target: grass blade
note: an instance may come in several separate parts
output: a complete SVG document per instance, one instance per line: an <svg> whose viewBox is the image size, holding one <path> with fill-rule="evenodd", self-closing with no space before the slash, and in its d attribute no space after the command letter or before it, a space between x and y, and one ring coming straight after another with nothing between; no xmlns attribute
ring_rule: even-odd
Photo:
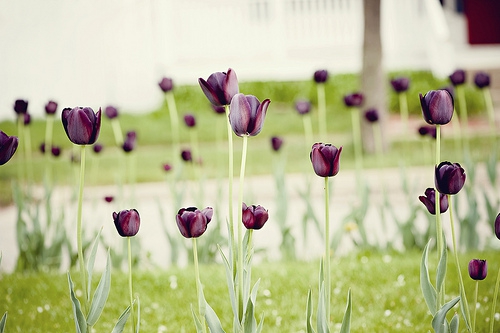
<svg viewBox="0 0 500 333"><path fill-rule="evenodd" d="M349 288L347 300L347 304L346 308L342 322L342 327L341 325L340 333L349 333L350 331L351 318L352 310L352 302L351 291Z"/></svg>
<svg viewBox="0 0 500 333"><path fill-rule="evenodd" d="M130 306L128 306L120 316L116 324L111 333L122 333L126 324L127 321L130 314Z"/></svg>
<svg viewBox="0 0 500 333"><path fill-rule="evenodd" d="M444 333L445 324L447 312L451 309L460 301L460 297L456 297L456 298L450 301L444 305L443 306L436 314L433 318L432 322L432 326L436 333Z"/></svg>
<svg viewBox="0 0 500 333"><path fill-rule="evenodd" d="M5 312L0 321L0 333L3 333L5 328L7 317L7 312ZM1 260L1 255L0 258Z"/></svg>
<svg viewBox="0 0 500 333"><path fill-rule="evenodd" d="M81 306L79 301L76 297L74 291L74 285L69 273L68 271L68 280L70 292L70 296L72 303L73 307L73 311L76 328L76 332L79 333L86 333L87 331L87 323L83 314L81 310Z"/></svg>
<svg viewBox="0 0 500 333"><path fill-rule="evenodd" d="M92 301L87 319L88 325L92 326L96 323L100 316L103 310L109 294L111 285L111 268L110 261L111 261L109 252L108 250L107 260L105 270L102 275L96 290L93 296Z"/></svg>
<svg viewBox="0 0 500 333"><path fill-rule="evenodd" d="M420 274L420 284L423 295L426 303L430 311L433 316L435 315L437 311L436 307L437 295L436 290L432 284L430 280L428 268L428 251L430 240L425 247L423 253L421 261Z"/></svg>

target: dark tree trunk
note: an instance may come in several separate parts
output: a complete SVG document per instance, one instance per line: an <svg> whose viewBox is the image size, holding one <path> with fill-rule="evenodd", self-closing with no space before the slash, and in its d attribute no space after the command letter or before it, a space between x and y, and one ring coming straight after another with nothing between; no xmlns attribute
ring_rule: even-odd
<svg viewBox="0 0 500 333"><path fill-rule="evenodd" d="M384 132L387 115L386 106L386 78L382 63L382 49L380 28L381 14L381 0L364 0L364 29L363 52L363 64L361 78L361 86L365 99L362 111L361 119L361 126L363 146L364 150L371 153L376 149L372 126L363 118L364 111L370 108L374 108L378 110L380 118L379 122L380 124L382 136L384 138ZM382 137L383 146L385 148L385 141Z"/></svg>

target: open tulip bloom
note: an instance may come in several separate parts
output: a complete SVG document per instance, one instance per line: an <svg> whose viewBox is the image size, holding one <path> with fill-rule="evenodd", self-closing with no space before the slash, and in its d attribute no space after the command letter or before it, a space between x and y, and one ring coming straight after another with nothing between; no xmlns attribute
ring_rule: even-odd
<svg viewBox="0 0 500 333"><path fill-rule="evenodd" d="M240 93L233 96L230 106L229 121L235 134L238 136L255 136L260 133L270 101L268 98L261 102L253 95L245 95Z"/></svg>
<svg viewBox="0 0 500 333"><path fill-rule="evenodd" d="M15 136L9 136L5 133L2 131L0 131L0 165L2 165L8 162L12 157L16 151L17 150L19 139Z"/></svg>
<svg viewBox="0 0 500 333"><path fill-rule="evenodd" d="M188 208L183 208L179 210L176 216L176 220L179 230L184 237L189 238L195 238L199 237L206 231L208 223L211 221L213 214L213 210L210 206L200 211L195 207L190 207Z"/></svg>
<svg viewBox="0 0 500 333"><path fill-rule="evenodd" d="M207 97L211 104L218 106L230 105L233 96L239 93L239 89L237 77L235 73L230 67L227 72L216 72L210 75L206 81L200 77L198 81L200 86L206 97Z"/></svg>
<svg viewBox="0 0 500 333"><path fill-rule="evenodd" d="M342 151L342 147L338 148L330 144L316 143L312 146L310 154L310 158L312 163L313 168L316 174L321 177L331 177L336 175L339 171L339 165L340 155Z"/></svg>
<svg viewBox="0 0 500 333"><path fill-rule="evenodd" d="M446 124L450 122L452 118L454 109L454 100L450 92L444 89L442 90L432 90L428 92L424 95L420 94L420 101L424 120L429 124L434 125L442 125Z"/></svg>
<svg viewBox="0 0 500 333"><path fill-rule="evenodd" d="M66 107L62 112L62 122L66 133L71 142L78 145L86 145L95 143L99 135L101 122L101 109L96 113L89 107L76 107L72 109Z"/></svg>
<svg viewBox="0 0 500 333"><path fill-rule="evenodd" d="M447 194L451 195L456 194L461 190L464 185L466 179L466 175L464 170L459 163L453 163L445 161L440 163L435 169L435 184L437 189L440 193Z"/></svg>

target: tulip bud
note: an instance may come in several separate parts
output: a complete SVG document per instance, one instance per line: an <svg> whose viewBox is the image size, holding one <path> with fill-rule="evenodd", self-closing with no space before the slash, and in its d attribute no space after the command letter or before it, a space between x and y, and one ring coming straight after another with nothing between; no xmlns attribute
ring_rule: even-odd
<svg viewBox="0 0 500 333"><path fill-rule="evenodd" d="M435 190L432 188L427 188L424 193L426 195L422 196L419 196L419 200L424 204L430 214L435 215ZM440 213L443 213L447 211L448 207L448 199L447 195L440 193L439 192L440 208Z"/></svg>
<svg viewBox="0 0 500 333"><path fill-rule="evenodd" d="M118 111L116 107L110 105L105 108L105 115L110 119L112 119L118 117Z"/></svg>
<svg viewBox="0 0 500 333"><path fill-rule="evenodd" d="M31 115L27 112L23 114L24 119L23 122L25 126L29 125L31 122Z"/></svg>
<svg viewBox="0 0 500 333"><path fill-rule="evenodd" d="M202 90L210 102L210 103L214 105L219 106L229 105L234 95L238 94L239 90L238 82L236 74L232 69L228 69L227 73L223 72L217 72L210 75L206 81L200 77L198 81Z"/></svg>
<svg viewBox="0 0 500 333"><path fill-rule="evenodd" d="M18 146L18 138L14 136L8 136L7 134L0 130L0 165L3 165L9 161L12 157L16 151Z"/></svg>
<svg viewBox="0 0 500 333"><path fill-rule="evenodd" d="M483 72L479 72L475 74L474 82L477 87L481 89L490 86L490 77L487 73Z"/></svg>
<svg viewBox="0 0 500 333"><path fill-rule="evenodd" d="M309 113L311 109L311 105L310 101L306 100L297 100L295 104L295 109L297 110L299 114L303 115Z"/></svg>
<svg viewBox="0 0 500 333"><path fill-rule="evenodd" d="M163 165L163 169L165 172L169 172L172 168L172 166L170 164L166 163L164 164Z"/></svg>
<svg viewBox="0 0 500 333"><path fill-rule="evenodd" d="M436 127L434 126L423 126L419 127L418 131L421 136L429 136L435 139L436 139L437 134Z"/></svg>
<svg viewBox="0 0 500 333"><path fill-rule="evenodd" d="M442 90L432 90L428 92L423 96L419 93L422 111L424 119L428 124L435 125L442 125L446 124L450 122L452 118L454 109L454 100L452 96L449 91L444 89Z"/></svg>
<svg viewBox="0 0 500 333"><path fill-rule="evenodd" d="M499 213L496 218L494 224L494 229L496 237L500 240L500 213Z"/></svg>
<svg viewBox="0 0 500 333"><path fill-rule="evenodd" d="M312 164L314 170L317 175L321 177L328 177L335 176L339 171L339 161L342 147L338 148L330 144L316 143L312 147L310 157Z"/></svg>
<svg viewBox="0 0 500 333"><path fill-rule="evenodd" d="M103 148L103 145L99 143L95 143L93 146L93 151L97 154L101 152Z"/></svg>
<svg viewBox="0 0 500 333"><path fill-rule="evenodd" d="M25 114L27 111L28 105L28 101L20 99L18 99L17 101L16 99L14 106L14 110L18 115Z"/></svg>
<svg viewBox="0 0 500 333"><path fill-rule="evenodd" d="M185 149L181 151L181 157L183 161L187 162L191 162L192 160L192 155L190 150L189 149Z"/></svg>
<svg viewBox="0 0 500 333"><path fill-rule="evenodd" d="M61 148L57 146L52 146L51 151L52 155L55 157L59 157L61 153Z"/></svg>
<svg viewBox="0 0 500 333"><path fill-rule="evenodd" d="M398 93L404 92L408 90L409 86L409 79L405 77L399 77L391 80L390 82L395 92Z"/></svg>
<svg viewBox="0 0 500 333"><path fill-rule="evenodd" d="M160 89L165 93L172 90L173 88L173 81L171 78L163 77L159 84Z"/></svg>
<svg viewBox="0 0 500 333"><path fill-rule="evenodd" d="M487 274L487 264L486 260L474 259L472 259L469 263L468 267L469 275L473 280L483 280L486 278Z"/></svg>
<svg viewBox="0 0 500 333"><path fill-rule="evenodd" d="M460 85L465 83L466 77L465 71L460 69L455 71L449 76L450 81L454 87L455 86Z"/></svg>
<svg viewBox="0 0 500 333"><path fill-rule="evenodd" d="M136 142L136 132L134 131L129 131L128 133L127 131L126 137L122 146L122 148L126 153L130 152L135 148Z"/></svg>
<svg viewBox="0 0 500 333"><path fill-rule="evenodd" d="M114 199L114 197L112 196L105 196L104 199L107 203L111 203Z"/></svg>
<svg viewBox="0 0 500 333"><path fill-rule="evenodd" d="M366 120L371 123L377 122L379 119L378 111L377 110L372 108L372 109L367 110L364 115Z"/></svg>
<svg viewBox="0 0 500 333"><path fill-rule="evenodd" d="M364 98L364 97L362 93L353 93L344 96L344 102L347 107L359 107L362 105Z"/></svg>
<svg viewBox="0 0 500 333"><path fill-rule="evenodd" d="M255 136L260 133L270 101L269 99L265 99L261 104L254 95L245 95L240 93L233 96L230 106L229 121L235 134L240 137L246 135L251 136Z"/></svg>
<svg viewBox="0 0 500 333"><path fill-rule="evenodd" d="M49 101L45 106L45 111L47 115L54 114L56 113L57 108L58 104L57 103L53 101Z"/></svg>
<svg viewBox="0 0 500 333"><path fill-rule="evenodd" d="M257 230L262 228L268 219L268 211L260 205L256 206L257 205L247 206L244 202L242 205L242 222L244 226L248 229L252 229Z"/></svg>
<svg viewBox="0 0 500 333"><path fill-rule="evenodd" d="M177 225L182 235L187 238L196 238L202 235L206 231L208 223L211 221L213 214L213 210L210 206L206 208L201 211L194 207L187 208L183 208L178 211L176 218Z"/></svg>
<svg viewBox="0 0 500 333"><path fill-rule="evenodd" d="M192 114L187 114L185 115L184 116L184 121L187 127L195 127L196 123L196 120L194 115Z"/></svg>
<svg viewBox="0 0 500 333"><path fill-rule="evenodd" d="M316 83L324 83L326 82L328 78L328 74L327 70L316 70L313 77Z"/></svg>
<svg viewBox="0 0 500 333"><path fill-rule="evenodd" d="M66 133L71 142L80 145L95 144L100 132L101 118L101 109L96 113L89 107L76 107L72 109L66 107L62 112L62 122Z"/></svg>
<svg viewBox="0 0 500 333"><path fill-rule="evenodd" d="M457 194L461 190L464 185L466 179L466 175L464 170L459 163L453 163L447 162L441 162L435 169L435 184L436 188L440 193L447 194Z"/></svg>
<svg viewBox="0 0 500 333"><path fill-rule="evenodd" d="M283 143L283 141L280 137L276 137L276 136L271 138L271 144L274 151L279 151Z"/></svg>
<svg viewBox="0 0 500 333"><path fill-rule="evenodd" d="M124 210L117 213L115 212L112 214L115 226L120 236L125 237L131 237L136 235L139 230L140 224L140 217L138 212L135 208L130 210Z"/></svg>

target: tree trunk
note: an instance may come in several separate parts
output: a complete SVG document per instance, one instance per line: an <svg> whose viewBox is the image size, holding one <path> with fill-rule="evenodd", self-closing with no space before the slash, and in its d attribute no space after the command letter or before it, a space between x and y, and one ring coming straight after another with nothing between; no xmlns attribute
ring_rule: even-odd
<svg viewBox="0 0 500 333"><path fill-rule="evenodd" d="M375 152L375 142L373 126L366 121L364 117L364 111L371 108L375 108L379 114L379 122L382 135L382 147L385 147L384 131L387 116L386 103L386 78L382 63L382 49L380 28L381 14L381 0L364 0L364 28L363 51L363 64L361 76L361 82L362 92L365 98L362 111L361 120L362 135L363 147L365 151L371 153Z"/></svg>

